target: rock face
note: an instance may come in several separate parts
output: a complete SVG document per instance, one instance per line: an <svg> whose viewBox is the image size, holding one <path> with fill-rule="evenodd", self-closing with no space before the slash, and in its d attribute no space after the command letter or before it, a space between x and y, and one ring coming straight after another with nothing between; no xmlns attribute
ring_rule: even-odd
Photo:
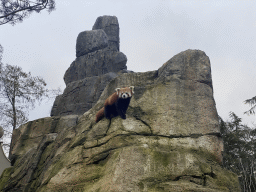
<svg viewBox="0 0 256 192"><path fill-rule="evenodd" d="M3 148L3 141L2 143L1 139L4 134L4 130L0 125L0 176L4 170L5 169L9 167L10 167L11 163L10 165L10 162L6 156L5 156Z"/></svg>
<svg viewBox="0 0 256 192"><path fill-rule="evenodd" d="M4 130L0 125L0 139L4 134Z"/></svg>
<svg viewBox="0 0 256 192"><path fill-rule="evenodd" d="M75 59L67 70L64 76L64 80L67 86L63 94L57 97L55 101L51 112L51 116L68 115L81 115L92 107L97 101L103 90L110 81L118 75L117 72L126 72L127 66L126 68L127 57L121 52L119 52L119 26L117 18L114 16L102 16L97 19L91 31L85 31L80 33L77 38L76 47L76 54L77 58Z"/></svg>
<svg viewBox="0 0 256 192"><path fill-rule="evenodd" d="M127 59L125 55L123 53L115 51L108 49L104 49L76 58L76 59L71 65L64 75L64 80L66 84L67 85L72 82L85 79L86 78L96 76L100 76L110 72L114 72L116 73L127 68L126 65Z"/></svg>
<svg viewBox="0 0 256 192"><path fill-rule="evenodd" d="M104 75L100 76L89 77L78 81L74 81L68 84L63 94L62 95L57 97L53 106L51 114L57 114L63 116L63 115L76 114L80 114L84 111L88 111L92 106L96 104L97 100L96 99L100 97L100 95L109 82L113 79L119 75L115 74L117 73L111 72Z"/></svg>
<svg viewBox="0 0 256 192"><path fill-rule="evenodd" d="M13 167L6 169L0 179L0 190L10 192L15 191L45 191L49 192L62 191L106 192L143 191L193 191L197 192L234 191L240 191L238 179L235 174L221 167L223 146L218 123L218 118L213 97L213 93L210 63L209 59L204 52L197 50L187 50L175 56L167 62L158 70L144 73L131 73L121 74L110 81L102 93L97 103L88 111L81 116L70 115L66 116L46 118L27 123L14 131L10 157ZM126 121L117 116L111 120L104 118L95 124L95 114L103 105L104 101L116 87L135 85L135 93L132 98L127 113ZM5 182L1 182L1 178L5 178Z"/></svg>
<svg viewBox="0 0 256 192"><path fill-rule="evenodd" d="M109 45L110 47L119 51L119 25L118 21L116 17L106 16L100 16L102 17L98 17L92 29L94 30L99 29L103 29L107 35L109 39Z"/></svg>
<svg viewBox="0 0 256 192"><path fill-rule="evenodd" d="M76 49L76 57L79 57L87 54L88 53L93 52L97 50L102 49L108 46L108 38L105 32L101 29L98 30L86 31L80 33L77 38Z"/></svg>

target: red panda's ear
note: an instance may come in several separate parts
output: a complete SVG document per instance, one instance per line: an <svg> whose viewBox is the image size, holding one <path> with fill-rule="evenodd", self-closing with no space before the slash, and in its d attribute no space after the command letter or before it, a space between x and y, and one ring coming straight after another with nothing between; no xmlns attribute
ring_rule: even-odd
<svg viewBox="0 0 256 192"><path fill-rule="evenodd" d="M120 88L116 88L115 90L117 93L118 96L119 94Z"/></svg>
<svg viewBox="0 0 256 192"><path fill-rule="evenodd" d="M128 87L132 90L132 94L134 94L134 86L133 86Z"/></svg>

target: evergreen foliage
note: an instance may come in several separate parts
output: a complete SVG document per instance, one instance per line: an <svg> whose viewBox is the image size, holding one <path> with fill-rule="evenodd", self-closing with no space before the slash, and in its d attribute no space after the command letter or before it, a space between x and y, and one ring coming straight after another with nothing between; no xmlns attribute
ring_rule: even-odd
<svg viewBox="0 0 256 192"><path fill-rule="evenodd" d="M248 104L252 107L247 111L244 113L250 115L252 114L255 114L256 104L256 96L254 97L253 97L250 99L248 99L244 101L246 103L244 104Z"/></svg>
<svg viewBox="0 0 256 192"><path fill-rule="evenodd" d="M256 128L251 128L246 125L242 124L242 119L238 117L235 113L231 112L230 115L230 121L225 122L219 117L220 128L223 139L224 144L223 165L226 168L236 173L239 177L242 192L256 192L256 171L255 167L256 157Z"/></svg>

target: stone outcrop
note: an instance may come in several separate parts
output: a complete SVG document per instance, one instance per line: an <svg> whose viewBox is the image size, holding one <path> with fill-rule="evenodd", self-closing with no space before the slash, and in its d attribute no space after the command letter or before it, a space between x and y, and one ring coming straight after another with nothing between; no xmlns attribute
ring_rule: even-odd
<svg viewBox="0 0 256 192"><path fill-rule="evenodd" d="M108 38L105 32L101 29L97 30L94 30L81 32L78 36L77 38L76 49L76 57L79 57L87 54L88 53L93 52L97 50L102 49L108 46Z"/></svg>
<svg viewBox="0 0 256 192"><path fill-rule="evenodd" d="M77 58L75 59L67 70L64 76L64 80L66 84L66 88L62 95L58 96L55 101L51 112L51 116L66 115L81 115L92 107L97 101L103 90L108 83L120 73L124 73L128 72L126 67L127 57L121 52L119 52L119 26L117 18L114 16L102 16L97 19L93 27L93 30L81 32L77 37L76 48L76 54Z"/></svg>
<svg viewBox="0 0 256 192"><path fill-rule="evenodd" d="M111 72L104 75L100 76L89 77L78 81L74 81L68 84L63 94L62 95L57 97L53 106L51 114L57 114L62 116L64 115L77 114L81 114L81 112L84 112L89 110L92 106L96 104L97 100L100 96L100 95L107 85L111 80L118 76L115 72Z"/></svg>
<svg viewBox="0 0 256 192"><path fill-rule="evenodd" d="M107 35L109 39L109 47L110 47L115 50L119 51L119 25L118 21L116 17L106 16L100 16L102 17L98 17L92 29L94 30L99 29L103 29Z"/></svg>
<svg viewBox="0 0 256 192"><path fill-rule="evenodd" d="M0 125L0 139L4 134L4 130Z"/></svg>
<svg viewBox="0 0 256 192"><path fill-rule="evenodd" d="M107 85L96 104L88 111L81 116L73 115L44 118L26 124L15 130L13 134L10 157L13 167L9 168L2 174L1 178L5 178L6 183L0 182L0 191L38 191L42 192L61 191L108 192L141 191L193 191L197 192L234 191L240 191L237 175L221 167L223 146L218 123L218 117L213 96L213 92L210 63L209 59L204 52L197 50L187 50L173 57L157 70L144 73L127 73L118 75ZM126 121L117 116L111 120L104 118L95 124L95 114L103 105L105 99L114 92L115 87L135 85L135 93L132 98L127 113Z"/></svg>
<svg viewBox="0 0 256 192"><path fill-rule="evenodd" d="M104 49L102 50L96 51L83 56L79 57L74 61L66 72L64 76L64 80L66 84L67 85L72 82L85 79L86 77L100 76L110 72L114 72L116 73L122 70L126 70L127 69L126 65L127 59L125 55L123 53L115 51L108 49Z"/></svg>
<svg viewBox="0 0 256 192"><path fill-rule="evenodd" d="M2 139L3 134L4 136L4 130L0 125L0 176L4 170L5 169L9 167L11 166L9 165L11 165L9 160L5 155L3 148L3 142L1 141Z"/></svg>

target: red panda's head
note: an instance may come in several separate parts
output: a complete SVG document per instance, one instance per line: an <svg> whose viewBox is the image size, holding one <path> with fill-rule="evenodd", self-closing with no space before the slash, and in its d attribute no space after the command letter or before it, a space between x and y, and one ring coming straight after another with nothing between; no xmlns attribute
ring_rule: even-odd
<svg viewBox="0 0 256 192"><path fill-rule="evenodd" d="M121 88L117 88L115 89L119 98L126 99L130 97L132 97L132 96L134 93L134 86L130 86L130 87Z"/></svg>

